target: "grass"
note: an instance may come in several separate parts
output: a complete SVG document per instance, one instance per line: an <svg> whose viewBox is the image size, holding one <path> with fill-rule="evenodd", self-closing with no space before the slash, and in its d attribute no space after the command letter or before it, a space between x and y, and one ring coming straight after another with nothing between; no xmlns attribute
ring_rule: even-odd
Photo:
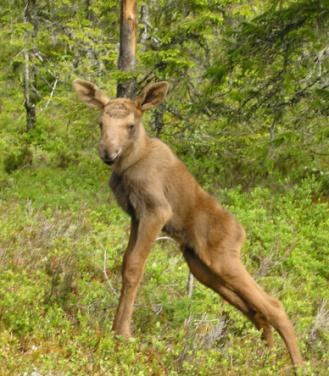
<svg viewBox="0 0 329 376"><path fill-rule="evenodd" d="M158 241L147 263L145 275L136 303L133 326L135 338L127 342L115 336L111 331L111 324L118 299L117 294L120 288L120 267L129 227L129 219L117 206L107 186L108 170L98 161L89 159L64 169L49 167L32 168L15 171L1 180L0 220L0 375L7 375L291 375L292 371L286 350L280 338L276 334L274 350L264 350L259 333L237 312L213 293L196 282L192 297L188 298L186 291L187 269L177 247L170 241ZM247 193L236 189L217 192L221 199L247 229L248 241L241 254L250 271L264 288L282 301L295 326L301 348L307 363L301 375L327 375L329 364L329 333L328 244L329 234L328 203L314 196L315 182L307 181L296 187L276 192L259 187Z"/></svg>

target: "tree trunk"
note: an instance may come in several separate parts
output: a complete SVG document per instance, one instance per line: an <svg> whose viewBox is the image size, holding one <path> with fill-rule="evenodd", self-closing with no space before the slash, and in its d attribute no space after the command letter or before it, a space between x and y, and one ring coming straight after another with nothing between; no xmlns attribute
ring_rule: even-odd
<svg viewBox="0 0 329 376"><path fill-rule="evenodd" d="M136 58L137 32L137 4L136 0L121 0L121 7L120 11L121 15L120 20L120 48L118 64L118 68L122 71L127 72L135 70ZM125 97L134 98L136 94L136 79L128 79L118 83L117 90L117 97Z"/></svg>
<svg viewBox="0 0 329 376"><path fill-rule="evenodd" d="M141 35L140 38L140 42L142 46L142 50L145 51L146 49L146 41L148 40L149 36L149 13L148 6L145 4L141 6L140 22L143 28L142 29Z"/></svg>
<svg viewBox="0 0 329 376"><path fill-rule="evenodd" d="M160 137L161 134L164 126L164 115L166 108L165 104L164 103L160 103L156 109L154 110L153 117L153 121L152 121L155 132L157 137Z"/></svg>
<svg viewBox="0 0 329 376"><path fill-rule="evenodd" d="M86 19L92 21L93 19L93 14L90 8L91 6L91 0L85 0L85 15Z"/></svg>
<svg viewBox="0 0 329 376"><path fill-rule="evenodd" d="M26 128L28 132L35 127L36 121L36 103L35 74L35 69L31 61L32 51L33 42L37 34L37 29L36 0L28 0L25 5L23 17L25 23L28 23L32 25L32 31L29 30L25 31L24 65L23 78L24 104L26 111Z"/></svg>
<svg viewBox="0 0 329 376"><path fill-rule="evenodd" d="M186 286L188 297L191 298L193 293L194 285L194 278L191 272L189 272L188 275L187 284Z"/></svg>

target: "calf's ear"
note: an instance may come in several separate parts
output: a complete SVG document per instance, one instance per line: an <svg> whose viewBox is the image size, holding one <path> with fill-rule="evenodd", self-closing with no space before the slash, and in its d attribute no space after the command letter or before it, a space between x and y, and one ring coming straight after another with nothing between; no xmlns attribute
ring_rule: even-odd
<svg viewBox="0 0 329 376"><path fill-rule="evenodd" d="M169 88L169 83L165 81L161 81L156 83L150 84L144 88L140 94L137 98L136 103L137 101L137 105L142 111L147 110L156 106L165 99L166 96Z"/></svg>
<svg viewBox="0 0 329 376"><path fill-rule="evenodd" d="M80 100L88 104L89 106L94 107L102 108L109 102L109 98L94 84L88 81L78 79L73 82L73 86Z"/></svg>

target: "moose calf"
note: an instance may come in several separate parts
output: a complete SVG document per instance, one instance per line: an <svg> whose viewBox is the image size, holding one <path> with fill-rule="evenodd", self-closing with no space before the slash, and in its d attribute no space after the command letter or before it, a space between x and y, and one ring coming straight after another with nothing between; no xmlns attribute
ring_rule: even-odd
<svg viewBox="0 0 329 376"><path fill-rule="evenodd" d="M154 107L164 99L168 90L168 82L160 82L148 85L135 100L124 98L110 99L91 82L76 79L73 86L81 100L101 110L100 122L101 136L99 147L100 158L107 164L112 166L113 173L109 182L119 204L131 216L131 232L127 248L123 259L122 276L123 280L120 300L113 325L113 329L122 336L131 337L130 325L137 288L142 278L146 259L154 242L162 230L179 242L185 259L192 273L199 281L219 294L227 301L243 313L262 333L262 337L269 347L273 345L272 326L276 329L283 339L289 352L293 364L299 366L302 362L293 327L279 301L266 294L250 275L240 260L240 249L245 239L245 233L242 227L233 216L229 213L212 197L202 189L184 165L165 143L147 135L142 124L142 116L145 111Z"/></svg>

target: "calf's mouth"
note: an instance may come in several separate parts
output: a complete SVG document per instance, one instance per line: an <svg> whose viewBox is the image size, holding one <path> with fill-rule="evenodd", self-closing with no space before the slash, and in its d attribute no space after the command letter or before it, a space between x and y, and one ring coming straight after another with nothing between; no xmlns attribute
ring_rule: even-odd
<svg viewBox="0 0 329 376"><path fill-rule="evenodd" d="M101 157L101 158L105 164L109 165L113 165L118 159L121 153L121 150L120 150L114 154L110 156L108 154L103 157Z"/></svg>

